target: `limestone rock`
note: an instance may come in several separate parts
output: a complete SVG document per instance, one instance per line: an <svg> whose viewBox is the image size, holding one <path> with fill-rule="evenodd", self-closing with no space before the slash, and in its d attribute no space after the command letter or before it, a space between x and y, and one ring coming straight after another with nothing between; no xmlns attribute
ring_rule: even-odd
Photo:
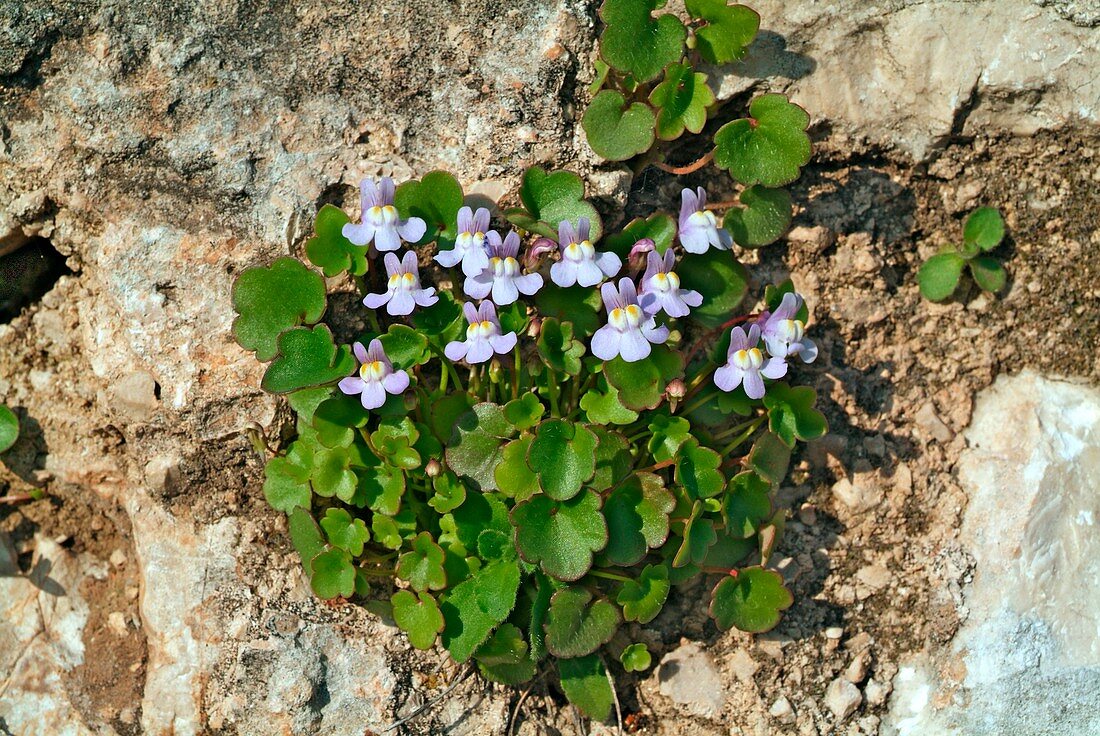
<svg viewBox="0 0 1100 736"><path fill-rule="evenodd" d="M842 721L852 714L858 708L862 701L862 695L859 689L845 678L836 678L827 687L825 697L825 705L838 720Z"/></svg>
<svg viewBox="0 0 1100 736"><path fill-rule="evenodd" d="M727 698L727 693L718 672L710 655L696 643L688 643L665 655L656 674L660 684L660 692L675 702L684 705L693 713L712 718L719 716Z"/></svg>

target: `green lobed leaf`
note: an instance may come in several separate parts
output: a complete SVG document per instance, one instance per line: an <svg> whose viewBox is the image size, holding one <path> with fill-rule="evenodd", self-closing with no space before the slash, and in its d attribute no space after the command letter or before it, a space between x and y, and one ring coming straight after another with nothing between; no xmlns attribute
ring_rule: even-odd
<svg viewBox="0 0 1100 736"><path fill-rule="evenodd" d="M603 86L607 79L610 67L607 63L600 59L596 59L593 65L595 74L592 82L587 89L590 96L595 95Z"/></svg>
<svg viewBox="0 0 1100 736"><path fill-rule="evenodd" d="M365 543L370 539L369 532L363 520L358 518L353 518L346 510L338 508L329 508L320 523L332 545L348 552L351 556L356 557L362 554Z"/></svg>
<svg viewBox="0 0 1100 736"><path fill-rule="evenodd" d="M579 375L581 368L581 358L585 353L584 343L574 337L573 322L560 322L556 317L548 317L543 320L537 342L537 349L544 362L553 370L574 376Z"/></svg>
<svg viewBox="0 0 1100 736"><path fill-rule="evenodd" d="M18 438L20 430L20 426L18 418L12 410L4 405L0 405L0 452L6 451L12 447Z"/></svg>
<svg viewBox="0 0 1100 736"><path fill-rule="evenodd" d="M633 643L624 648L620 655L620 661L627 672L639 672L648 669L652 663L652 658L645 643Z"/></svg>
<svg viewBox="0 0 1100 736"><path fill-rule="evenodd" d="M428 500L428 504L440 514L447 513L462 505L466 497L466 488L453 472L447 471L432 480L434 495Z"/></svg>
<svg viewBox="0 0 1100 736"><path fill-rule="evenodd" d="M536 664L528 655L528 646L519 629L513 624L503 623L493 634L487 642L480 647L474 655L480 670L487 679L509 685L517 685L528 681L535 675Z"/></svg>
<svg viewBox="0 0 1100 736"><path fill-rule="evenodd" d="M584 587L568 587L556 592L552 597L546 624L546 646L550 653L560 657L580 657L591 653L610 640L618 628L621 621L618 607L602 597L593 601L593 593Z"/></svg>
<svg viewBox="0 0 1100 736"><path fill-rule="evenodd" d="M752 471L744 471L731 478L723 504L722 513L726 528L730 535L739 538L747 538L757 534L764 522L772 515L772 506L770 495L772 484Z"/></svg>
<svg viewBox="0 0 1100 736"><path fill-rule="evenodd" d="M703 59L712 64L722 64L741 59L759 30L760 16L752 9L743 5L727 5L726 0L686 0L686 8L692 17L708 23L695 31L696 47Z"/></svg>
<svg viewBox="0 0 1100 736"><path fill-rule="evenodd" d="M334 382L351 374L355 369L356 363L349 347L344 345L338 347L334 344L331 332L326 325L317 325L312 328L300 327L284 331L277 337L278 355L268 367L261 382L261 388L272 393L286 393Z"/></svg>
<svg viewBox="0 0 1100 736"><path fill-rule="evenodd" d="M321 528L317 524L309 510L302 508L295 508L288 514L288 527L292 543L299 554L307 577L312 576L312 570L310 562L325 549L325 543Z"/></svg>
<svg viewBox="0 0 1100 736"><path fill-rule="evenodd" d="M351 454L344 448L329 449L321 447L312 454L312 465L310 473L310 480L314 493L325 498L337 497L347 502L354 498L359 480L351 467Z"/></svg>
<svg viewBox="0 0 1100 736"><path fill-rule="evenodd" d="M403 510L392 516L377 514L372 518L371 529L374 540L387 549L398 550L403 546L405 539L413 536L416 531L416 519L412 512L407 509Z"/></svg>
<svg viewBox="0 0 1100 736"><path fill-rule="evenodd" d="M516 505L511 514L512 522L516 529L515 534L516 546L524 560L532 564L539 564L545 573L560 580L573 581L583 576L591 566L594 553L604 548L608 541L607 525L600 512L601 500L599 495L591 491L585 491L565 501L556 501L544 495L539 495Z"/></svg>
<svg viewBox="0 0 1100 736"><path fill-rule="evenodd" d="M408 635L410 643L417 649L426 650L433 646L437 636L444 626L444 618L436 601L431 594L422 592L417 595L407 590L399 590L391 598L394 622Z"/></svg>
<svg viewBox="0 0 1100 736"><path fill-rule="evenodd" d="M467 391L457 390L452 393L442 397L432 404L430 414L428 418L432 432L439 441L445 444L449 442L458 419L472 409L474 400Z"/></svg>
<svg viewBox="0 0 1100 736"><path fill-rule="evenodd" d="M371 446L382 458L395 467L405 470L412 470L418 468L422 461L420 454L411 446L418 442L420 434L415 424L407 417L395 418L388 417L381 420L378 429L371 433Z"/></svg>
<svg viewBox="0 0 1100 736"><path fill-rule="evenodd" d="M773 484L779 484L786 477L790 459L790 449L782 440L768 431L758 437L748 457L748 467Z"/></svg>
<svg viewBox="0 0 1100 736"><path fill-rule="evenodd" d="M355 473L357 484L353 503L359 507L368 507L374 512L391 516L399 512L406 487L405 475L400 469L384 464L378 465Z"/></svg>
<svg viewBox="0 0 1100 736"><path fill-rule="evenodd" d="M823 414L813 408L816 400L816 392L809 386L790 387L786 382L778 382L771 385L763 399L764 404L768 410L770 431L778 437L789 447L793 448L796 440L809 441L823 436L827 431L827 423Z"/></svg>
<svg viewBox="0 0 1100 736"><path fill-rule="evenodd" d="M355 429L365 426L371 417L370 412L363 408L358 396L349 396L340 394L326 399L316 406L313 412L311 424L320 443L327 448L348 447L357 436Z"/></svg>
<svg viewBox="0 0 1100 736"><path fill-rule="evenodd" d="M682 417L663 414L656 414L648 425L648 429L651 433L647 446L655 462L662 462L673 458L682 444L690 438L690 423Z"/></svg>
<svg viewBox="0 0 1100 736"><path fill-rule="evenodd" d="M793 598L785 586L779 573L758 567L750 567L740 570L737 575L724 577L713 589L709 612L720 628L728 630L733 627L751 633L762 633L771 629L778 623L781 611L787 609L793 602Z"/></svg>
<svg viewBox="0 0 1100 736"><path fill-rule="evenodd" d="M675 480L683 487L691 499L704 499L718 495L724 489L726 481L719 468L722 460L717 452L701 445L697 439L692 437L684 441L677 450L675 468Z"/></svg>
<svg viewBox="0 0 1100 736"><path fill-rule="evenodd" d="M709 549L717 540L717 535L712 522L707 517L703 516L703 501L696 500L693 506L691 514L684 527L683 540L673 559L673 567L679 568L688 564L701 565Z"/></svg>
<svg viewBox="0 0 1100 736"><path fill-rule="evenodd" d="M651 473L636 473L610 493L605 503L604 514L608 530L608 543L602 554L612 565L631 566L641 561L649 549L659 547L666 541L669 531L669 515L675 506L675 497L665 488L661 476Z"/></svg>
<svg viewBox="0 0 1100 736"><path fill-rule="evenodd" d="M301 324L312 324L320 320L325 310L325 285L320 275L293 258L279 258L268 267L255 267L244 271L233 285L232 300L238 315L231 328L238 344L247 350L254 351L258 360L268 362L280 351L276 341L280 334Z"/></svg>
<svg viewBox="0 0 1100 736"><path fill-rule="evenodd" d="M655 116L651 108L644 103L634 102L628 105L623 95L616 90L604 89L597 94L583 115L582 127L585 131L589 145L596 154L609 161L622 161L647 151L653 145L654 137Z"/></svg>
<svg viewBox="0 0 1100 736"><path fill-rule="evenodd" d="M583 657L558 660L558 667L561 686L569 701L573 704L585 715L597 721L603 721L609 716L614 698L604 665L598 655L591 654Z"/></svg>
<svg viewBox="0 0 1100 736"><path fill-rule="evenodd" d="M495 529L509 535L513 532L508 509L501 495L494 493L468 493L465 502L452 513L457 541L469 553L476 551L480 535L487 529Z"/></svg>
<svg viewBox="0 0 1100 736"><path fill-rule="evenodd" d="M536 426L544 414L545 408L536 395L529 392L522 396L507 403L504 407L504 412L506 420L520 431Z"/></svg>
<svg viewBox="0 0 1100 736"><path fill-rule="evenodd" d="M296 442L291 445L286 456L276 456L270 459L265 467L265 481L263 487L265 497L271 507L279 511L289 513L296 507L309 509L312 495L309 479L312 466L312 454L301 442Z"/></svg>
<svg viewBox="0 0 1100 736"><path fill-rule="evenodd" d="M691 318L706 327L718 327L729 320L743 300L748 290L748 273L742 264L737 261L729 251L710 249L705 254L687 254L677 266L677 272L681 279L683 288L698 291L703 297L702 305L691 312Z"/></svg>
<svg viewBox="0 0 1100 736"><path fill-rule="evenodd" d="M485 529L478 535L477 546L477 555L486 562L497 560L516 560L517 554L512 539L512 535L496 529Z"/></svg>
<svg viewBox="0 0 1100 736"><path fill-rule="evenodd" d="M678 61L682 55L687 32L682 22L672 14L663 14L657 18L653 18L652 12L663 3L658 0L605 0L600 10L600 15L606 26L600 41L600 56L617 70L631 75L639 82L647 82L657 77L668 64Z"/></svg>
<svg viewBox="0 0 1100 736"><path fill-rule="evenodd" d="M351 557L345 549L331 548L320 553L310 561L311 577L311 586L315 594L322 599L332 599L338 597L349 598L355 591L355 569L352 563Z"/></svg>
<svg viewBox="0 0 1100 736"><path fill-rule="evenodd" d="M495 470L494 476L497 486L502 494L521 502L539 492L539 476L527 465L527 458L533 438L530 434L509 442L504 448L501 459Z"/></svg>
<svg viewBox="0 0 1100 736"><path fill-rule="evenodd" d="M419 331L402 324L395 324L390 326L387 332L378 338L382 345L386 355L393 364L395 370L406 370L426 362L430 357L428 346L428 338Z"/></svg>
<svg viewBox="0 0 1100 736"><path fill-rule="evenodd" d="M594 475L586 485L597 493L601 493L611 488L627 477L633 468L634 460L630 451L630 445L624 436L618 432L597 426L589 427L597 435L598 443L595 454L596 469Z"/></svg>
<svg viewBox="0 0 1100 736"><path fill-rule="evenodd" d="M979 287L987 291L995 293L1000 291L1004 287L1007 277L1003 267L993 256L980 255L967 262L972 276Z"/></svg>
<svg viewBox="0 0 1100 736"><path fill-rule="evenodd" d="M756 538L742 538L720 533L715 544L710 547L703 562L703 566L709 569L719 569L730 570L744 562L746 557L757 549Z"/></svg>
<svg viewBox="0 0 1100 736"><path fill-rule="evenodd" d="M496 490L495 469L501 460L504 442L515 434L514 427L507 421L502 406L490 403L480 403L459 418L455 425L445 453L448 466L456 473L470 478L483 490Z"/></svg>
<svg viewBox="0 0 1100 736"><path fill-rule="evenodd" d="M662 255L672 244L677 232L676 220L668 214L657 213L645 218L634 218L620 233L607 237L604 242L604 248L617 254L625 262L634 245L641 239L653 239L656 251Z"/></svg>
<svg viewBox="0 0 1100 736"><path fill-rule="evenodd" d="M685 129L697 134L702 130L706 122L708 108L716 103L715 97L708 85L706 75L695 71L688 63L673 63L666 68L664 80L653 89L649 97L650 104L657 108L656 127L657 137L663 140L673 140L679 137Z"/></svg>
<svg viewBox="0 0 1100 736"><path fill-rule="evenodd" d="M964 225L964 242L969 245L974 245L984 251L988 251L998 246L1004 237L1005 231L1004 221L999 211L992 207L982 207L977 209L968 216ZM996 289L987 289L991 291L996 291Z"/></svg>
<svg viewBox="0 0 1100 736"><path fill-rule="evenodd" d="M790 194L784 189L770 189L755 184L743 190L738 197L740 207L729 210L724 217L723 225L730 233L735 243L746 248L755 248L770 244L779 239L789 228L792 218L792 202Z"/></svg>
<svg viewBox="0 0 1100 736"><path fill-rule="evenodd" d="M631 424L638 419L639 414L635 411L624 406L620 399L618 390L613 386L608 385L602 376L599 380L598 388L587 391L581 398L580 407L584 412L589 422L601 425L626 425Z"/></svg>
<svg viewBox="0 0 1100 736"><path fill-rule="evenodd" d="M535 296L535 302L539 312L547 319L553 318L561 323L564 336L565 323L570 323L573 327L573 337L578 339L593 334L600 325L599 311L603 305L598 289L577 286L562 288L548 282ZM583 343L580 350L570 343L568 349L574 351L574 356L578 358L583 355ZM540 348L540 353L548 363L554 358L555 352L542 353ZM561 363L562 371L569 367L576 367L573 362ZM567 343L563 340L562 345L564 351ZM558 365L552 365L553 369L558 370Z"/></svg>
<svg viewBox="0 0 1100 736"><path fill-rule="evenodd" d="M413 588L419 591L441 590L446 587L447 581L443 565L445 554L443 549L436 544L429 532L423 531L412 540L412 549L399 557L396 571L397 577L408 581Z"/></svg>
<svg viewBox="0 0 1100 736"><path fill-rule="evenodd" d="M625 407L637 411L655 408L662 401L667 383L682 374L683 366L681 353L671 351L667 346L656 345L646 359L629 363L618 357L604 364L604 374L608 384L614 386L619 392L619 400Z"/></svg>
<svg viewBox="0 0 1100 736"><path fill-rule="evenodd" d="M726 124L715 135L715 165L727 169L733 178L746 185L761 184L766 187L782 186L797 179L801 168L809 162L811 154L811 142L805 131L809 124L809 115L800 107L791 103L783 94L764 94L753 99L749 107L750 118L739 119Z"/></svg>
<svg viewBox="0 0 1100 736"><path fill-rule="evenodd" d="M669 569L663 565L646 565L637 580L624 583L616 598L616 602L622 607L625 620L646 624L657 616L664 604L671 587L669 580Z"/></svg>
<svg viewBox="0 0 1100 736"><path fill-rule="evenodd" d="M527 456L527 464L538 477L539 486L546 495L555 500L566 500L578 494L585 482L593 476L595 469L594 453L598 442L596 435L582 424L554 418L543 421L536 429Z"/></svg>
<svg viewBox="0 0 1100 736"><path fill-rule="evenodd" d="M932 257L922 265L917 274L917 278L921 293L926 298L933 301L940 301L949 297L957 288L961 274L967 261L958 254L953 252L943 252Z"/></svg>
<svg viewBox="0 0 1100 736"><path fill-rule="evenodd" d="M470 578L451 589L445 595L441 607L445 622L442 638L443 643L455 661L461 663L467 661L488 638L493 630L508 617L514 607L520 581L520 571L517 563L501 561L489 564L474 573Z"/></svg>
<svg viewBox="0 0 1100 736"><path fill-rule="evenodd" d="M447 343L461 338L464 333L466 325L461 306L455 299L453 294L448 290L437 291L438 300L430 306L425 308L418 308L411 317L413 324L419 332L428 338L429 342L441 348Z"/></svg>
<svg viewBox="0 0 1100 736"><path fill-rule="evenodd" d="M602 234L602 222L596 209L584 199L584 184L580 177L569 171L558 171L550 173L539 167L532 167L525 170L519 194L524 207L505 211L505 218L519 227L556 240L558 236L558 224L563 221L569 221L576 227L580 218L588 218L591 228L591 242L597 242Z"/></svg>
<svg viewBox="0 0 1100 736"><path fill-rule="evenodd" d="M415 244L420 245L433 241L442 234L452 239L456 234L458 210L463 206L463 193L460 185L452 175L443 171L432 171L419 180L407 181L398 186L395 193L394 204L403 217L415 216L423 219L427 227L423 238Z"/></svg>
<svg viewBox="0 0 1100 736"><path fill-rule="evenodd" d="M330 204L325 204L318 213L315 222L315 235L306 242L305 251L308 258L314 265L320 268L326 277L334 277L345 271L357 277L366 274L368 269L367 256L368 248L354 245L342 234L343 226L351 221L348 216L342 209Z"/></svg>

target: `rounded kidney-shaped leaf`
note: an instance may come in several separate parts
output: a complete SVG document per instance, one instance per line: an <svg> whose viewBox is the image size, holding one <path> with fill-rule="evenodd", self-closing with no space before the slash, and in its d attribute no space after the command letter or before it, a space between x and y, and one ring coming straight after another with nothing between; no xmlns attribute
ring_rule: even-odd
<svg viewBox="0 0 1100 736"><path fill-rule="evenodd" d="M987 251L996 247L1004 237L1005 229L1003 218L997 209L992 207L982 207L969 214L964 226L964 240L967 244L976 246L982 250Z"/></svg>
<svg viewBox="0 0 1100 736"><path fill-rule="evenodd" d="M292 257L277 259L271 266L251 268L243 272L233 286L232 301L238 316L231 329L237 341L244 349L254 351L258 360L269 361L278 353L277 339L282 333L301 324L312 324L319 321L325 310L325 287L322 277Z"/></svg>
<svg viewBox="0 0 1100 736"><path fill-rule="evenodd" d="M0 405L0 452L4 452L13 446L18 437L20 429L18 418L11 409L4 405Z"/></svg>
<svg viewBox="0 0 1100 736"><path fill-rule="evenodd" d="M624 96L619 91L604 89L594 98L582 118L582 122L589 144L595 153L605 159L613 161L622 161L649 150L654 140L655 118L652 109L643 103L637 102L627 105Z"/></svg>
<svg viewBox="0 0 1100 736"><path fill-rule="evenodd" d="M706 21L706 25L695 31L696 47L703 58L713 64L722 64L741 59L759 29L760 17L754 10L743 5L727 5L726 0L686 0L686 8L691 16L700 20Z"/></svg>
<svg viewBox="0 0 1100 736"><path fill-rule="evenodd" d="M418 596L407 590L400 590L391 597L394 621L408 635L410 643L418 649L425 650L432 648L438 634L444 628L444 618L436 601L430 594L421 592Z"/></svg>
<svg viewBox="0 0 1100 736"><path fill-rule="evenodd" d="M326 277L334 277L345 271L356 276L362 276L368 271L367 248L353 244L342 235L343 226L349 222L349 218L343 210L330 204L325 204L318 213L315 222L315 235L307 241L305 248L306 255L313 264L321 269Z"/></svg>
<svg viewBox="0 0 1100 736"><path fill-rule="evenodd" d="M262 388L273 393L287 393L301 389L332 383L351 374L355 369L356 363L347 345L336 346L329 328L323 324L312 327L299 327L283 332L277 337L278 356L268 367L261 382Z"/></svg>
<svg viewBox="0 0 1100 736"><path fill-rule="evenodd" d="M746 188L739 196L740 208L732 209L726 213L723 224L738 245L748 248L755 248L773 243L785 233L791 222L792 216L792 201L789 193L783 189L770 189L756 185Z"/></svg>
<svg viewBox="0 0 1100 736"><path fill-rule="evenodd" d="M750 567L741 570L734 576L724 577L712 591L710 614L722 629L737 628L748 633L761 633L772 629L779 621L781 612L792 605L793 597L785 586L779 573L758 567Z"/></svg>
<svg viewBox="0 0 1100 736"><path fill-rule="evenodd" d="M541 423L536 430L527 455L527 464L538 477L540 487L545 494L554 500L566 500L578 494L583 484L593 476L595 469L595 452L598 440L595 434L584 425L560 419L550 419Z"/></svg>
<svg viewBox="0 0 1100 736"><path fill-rule="evenodd" d="M539 564L545 573L560 580L571 581L579 579L590 569L594 553L604 548L608 540L607 526L600 510L601 503L599 495L591 491L586 491L566 501L556 501L544 495L539 495L517 505L511 513L512 522L516 529L515 535L516 545L523 559L532 564Z"/></svg>
<svg viewBox="0 0 1100 736"><path fill-rule="evenodd" d="M735 179L746 185L761 184L767 187L782 186L797 179L801 168L809 162L811 151L810 139L806 132L810 116L800 107L789 102L785 96L777 94L765 94L754 99L749 106L750 117L725 124L715 135L715 164L728 170Z"/></svg>
<svg viewBox="0 0 1100 736"><path fill-rule="evenodd" d="M591 653L610 640L620 624L621 618L617 607L605 599L592 600L592 593L584 588L568 587L553 594L545 627L546 633L545 643L550 653L560 657L577 657Z"/></svg>
<svg viewBox="0 0 1100 736"><path fill-rule="evenodd" d="M665 79L650 93L649 102L659 110L656 119L656 133L661 140L673 140L679 137L685 129L693 133L699 133L707 121L707 109L715 103L715 96L708 86L706 74L695 72L689 64L672 64L665 70Z"/></svg>
<svg viewBox="0 0 1100 736"><path fill-rule="evenodd" d="M655 19L652 14L657 7L664 4L658 0L605 0L599 14L606 25L600 44L600 55L615 69L632 75L639 82L647 82L657 77L668 64L678 61L682 55L687 32L682 22L671 14L664 14Z"/></svg>

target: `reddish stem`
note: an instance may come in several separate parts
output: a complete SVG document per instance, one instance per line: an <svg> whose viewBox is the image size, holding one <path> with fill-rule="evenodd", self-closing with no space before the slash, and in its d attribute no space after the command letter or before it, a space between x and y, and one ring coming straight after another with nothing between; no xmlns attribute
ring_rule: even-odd
<svg viewBox="0 0 1100 736"><path fill-rule="evenodd" d="M714 158L714 150L712 150L691 164L678 167L668 165L662 162L654 162L656 167L666 172L676 175L686 175L694 172L700 169L709 163Z"/></svg>

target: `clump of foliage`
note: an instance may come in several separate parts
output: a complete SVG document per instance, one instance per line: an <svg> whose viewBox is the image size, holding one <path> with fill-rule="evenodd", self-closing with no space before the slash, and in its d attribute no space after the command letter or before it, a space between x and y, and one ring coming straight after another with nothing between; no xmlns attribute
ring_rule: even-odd
<svg viewBox="0 0 1100 736"><path fill-rule="evenodd" d="M17 439L20 431L19 422L17 417L11 409L4 405L0 404L0 452L4 452L12 447Z"/></svg>
<svg viewBox="0 0 1100 736"><path fill-rule="evenodd" d="M608 229L577 174L534 167L524 172L517 199L498 213L514 230L498 232L488 209L470 207L457 179L440 170L397 186L388 179L362 182L359 220L331 204L320 209L305 255L320 272L290 257L242 273L233 290L236 340L267 364L261 386L287 398L296 415L296 435L274 451L265 468L264 494L272 507L288 515L289 532L314 592L324 599L379 599L415 647L428 649L440 641L456 662L473 662L487 679L510 684L528 682L543 666L554 670L565 695L591 717L607 718L613 700L610 672L647 670L653 657L635 635L660 614L673 588L706 576L709 614L720 628L762 632L774 627L793 600L780 575L766 567L786 518L772 501L796 445L827 432L813 389L791 380L797 364L815 360L818 348L805 334L809 311L789 280L750 297L750 275L732 251L735 243L752 248L779 237L790 221L790 196L770 187L793 180L809 154L805 115L778 96L762 96L749 107L752 117L723 127L715 157L748 187L721 221L702 188L682 188L678 214L659 212ZM607 0L603 56L615 69L620 90L599 92L592 108L635 95L663 72L673 75L642 101L627 109L663 136L699 129L713 100L683 55L687 29L673 16L652 17L654 3ZM715 64L738 57L757 29L754 12L708 0L688 3L696 52ZM324 275L355 285L363 299L365 329L344 345L324 322L327 298ZM697 85L684 112L678 114L683 85Z"/></svg>
<svg viewBox="0 0 1100 736"><path fill-rule="evenodd" d="M950 297L959 286L964 270L968 269L973 280L983 290L994 293L999 292L1006 284L1006 273L1002 264L989 253L1001 243L1005 234L1004 220L998 210L992 207L982 207L971 213L965 220L962 245L947 245L937 254L923 264L918 273L918 281L922 295L929 300L941 301Z"/></svg>

